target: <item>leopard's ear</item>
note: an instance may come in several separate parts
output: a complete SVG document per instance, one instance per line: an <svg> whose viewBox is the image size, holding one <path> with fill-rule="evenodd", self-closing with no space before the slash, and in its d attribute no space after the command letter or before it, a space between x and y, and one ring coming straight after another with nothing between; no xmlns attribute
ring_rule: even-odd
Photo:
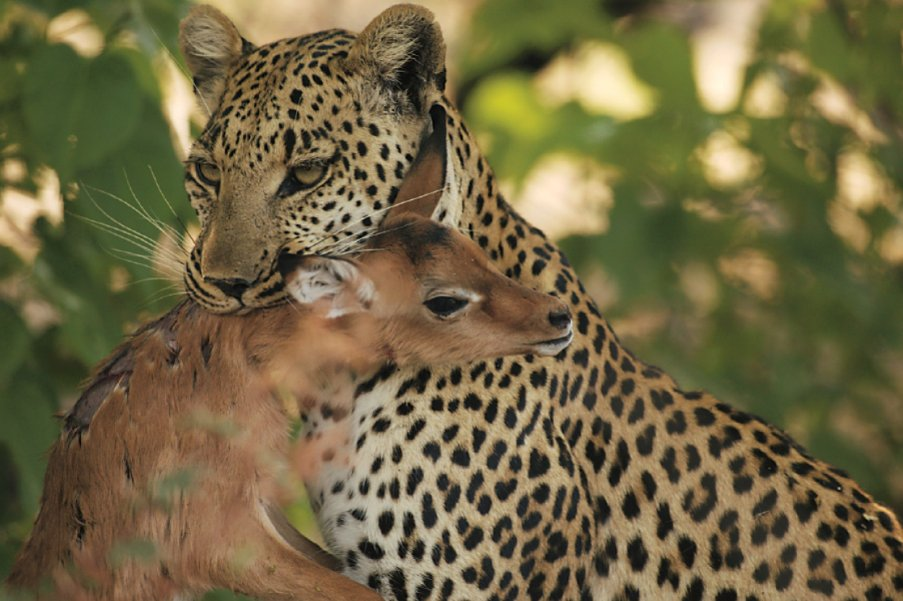
<svg viewBox="0 0 903 601"><path fill-rule="evenodd" d="M212 114L220 104L228 71L240 56L253 50L254 46L242 37L233 23L220 11L210 5L199 5L192 8L180 25L179 43L181 52L191 73L196 94L200 103L208 115Z"/></svg>
<svg viewBox="0 0 903 601"><path fill-rule="evenodd" d="M345 63L350 71L362 73L366 81L375 82L379 87L377 94L387 96L390 103L406 112L412 112L424 116L429 107L440 98L445 86L446 71L445 64L445 45L441 30L432 13L423 7L409 4L400 4L389 8L375 18L360 34L350 49Z"/></svg>

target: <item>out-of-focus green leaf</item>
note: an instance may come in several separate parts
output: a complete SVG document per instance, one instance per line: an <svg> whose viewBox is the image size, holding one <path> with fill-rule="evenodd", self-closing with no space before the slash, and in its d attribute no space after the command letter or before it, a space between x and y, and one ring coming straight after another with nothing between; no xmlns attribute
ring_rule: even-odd
<svg viewBox="0 0 903 601"><path fill-rule="evenodd" d="M42 154L41 158L66 177L71 175L71 163L76 144L76 121L85 91L86 61L67 45L55 44L38 49L29 62L25 76L23 95L23 104L25 121L29 134Z"/></svg>
<svg viewBox="0 0 903 601"><path fill-rule="evenodd" d="M848 42L848 37L842 30L842 26L837 13L829 10L823 10L813 14L809 24L809 31L807 49L807 55L811 57L816 66L827 71L843 82L848 79L851 73L853 53Z"/></svg>
<svg viewBox="0 0 903 601"><path fill-rule="evenodd" d="M89 67L82 99L75 116L76 164L78 168L90 167L103 160L130 138L140 119L142 103L138 87L129 62L125 57L117 53L105 53L93 60Z"/></svg>
<svg viewBox="0 0 903 601"><path fill-rule="evenodd" d="M657 23L647 23L622 38L624 47L630 57L634 69L638 77L659 91L661 96L660 105L663 110L670 112L682 112L698 109L698 103L689 44L686 36L673 27Z"/></svg>
<svg viewBox="0 0 903 601"><path fill-rule="evenodd" d="M17 96L21 91L21 77L17 70L15 62L11 60L5 60L0 63L0 103L5 102Z"/></svg>
<svg viewBox="0 0 903 601"><path fill-rule="evenodd" d="M600 3L589 0L566 0L562 3L552 3L539 0L496 0L491 2L486 2L477 10L469 36L468 51L461 59L461 69L468 76L474 76L513 61L533 59L535 55L549 56L556 51L569 46L580 39L602 35L610 30L610 21Z"/></svg>
<svg viewBox="0 0 903 601"><path fill-rule="evenodd" d="M116 54L117 56L128 61L131 71L138 88L142 94L144 100L154 102L158 107L163 100L157 73L155 69L155 65L147 60L147 56L132 48L116 48Z"/></svg>
<svg viewBox="0 0 903 601"><path fill-rule="evenodd" d="M22 262L16 254L16 253L6 246L0 245L0 278L4 278L9 276L22 268Z"/></svg>
<svg viewBox="0 0 903 601"><path fill-rule="evenodd" d="M589 114L575 102L553 108L543 103L527 75L516 72L504 72L477 85L468 99L467 110L474 127L482 130L488 142L487 155L502 172L519 179L523 178L542 157L555 152L570 153L587 153L604 152L617 130L610 117Z"/></svg>
<svg viewBox="0 0 903 601"><path fill-rule="evenodd" d="M144 0L139 4L135 4L134 27L143 51L147 53L156 51L161 43L173 57L179 57L178 44L177 42L179 19L185 15L179 10L175 10L172 2L168 0Z"/></svg>
<svg viewBox="0 0 903 601"><path fill-rule="evenodd" d="M58 433L58 428L51 415L55 412L53 392L46 384L46 375L29 372L20 372L6 387L4 395L0 395L0 413L4 417L0 422L0 442L8 446L18 471L18 484L23 505L28 514L32 514L37 508L42 488L45 459L44 455Z"/></svg>
<svg viewBox="0 0 903 601"><path fill-rule="evenodd" d="M0 300L0 332L3 332L3 341L0 347L0 391L4 388L9 379L19 368L27 356L30 344L30 334L15 308L8 303Z"/></svg>
<svg viewBox="0 0 903 601"><path fill-rule="evenodd" d="M40 218L32 231L21 231L15 243L35 237L40 248L34 263L24 264L10 249L0 245L0 277L4 282L0 304L0 336L4 345L0 355L0 480L7 484L0 495L0 578L5 574L14 552L29 529L40 491L46 449L58 430L50 416L73 395L92 365L119 343L125 330L169 303L151 265L160 228L173 227L193 216L183 197L181 169L162 110L161 86L153 62L159 49L156 33L174 51L178 22L186 7L185 1L155 0L116 4L99 0L0 0L0 152L2 156L1 193L14 185L19 192L38 194L48 168L56 172L64 194L71 198L72 184L78 184L78 198L66 201L64 222L56 229ZM62 12L82 8L84 20L52 40L66 39L81 27L97 28L104 37L99 55L81 56L70 46L48 41L48 22ZM85 193L91 189L103 210L95 208ZM111 230L130 240L140 240L141 249L118 238ZM35 331L24 329L26 311ZM163 199L173 204L174 216Z"/></svg>
<svg viewBox="0 0 903 601"><path fill-rule="evenodd" d="M43 247L34 265L34 283L43 296L52 299L62 313L63 319L58 331L60 343L67 352L77 357L87 365L92 365L112 350L123 335L115 317L120 316L122 308L117 305L108 287L110 263L103 255L96 256L96 246L86 225L73 220L65 225L65 230L54 231L45 225L40 227ZM80 233L63 236L64 231ZM96 257L92 264L91 257Z"/></svg>

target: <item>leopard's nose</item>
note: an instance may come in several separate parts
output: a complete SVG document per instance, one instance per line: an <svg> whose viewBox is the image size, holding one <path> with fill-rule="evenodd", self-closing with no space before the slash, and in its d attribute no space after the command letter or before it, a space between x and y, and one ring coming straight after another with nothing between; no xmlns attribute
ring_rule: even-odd
<svg viewBox="0 0 903 601"><path fill-rule="evenodd" d="M239 278L220 279L205 277L205 282L214 286L221 290L226 295L240 300L243 294L249 289L253 282Z"/></svg>

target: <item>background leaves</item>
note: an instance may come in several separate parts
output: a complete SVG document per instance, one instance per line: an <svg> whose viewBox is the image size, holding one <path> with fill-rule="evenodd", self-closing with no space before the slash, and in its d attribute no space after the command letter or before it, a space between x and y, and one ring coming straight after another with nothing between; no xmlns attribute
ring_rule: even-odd
<svg viewBox="0 0 903 601"><path fill-rule="evenodd" d="M562 244L629 348L676 375L685 388L705 388L788 429L817 455L851 471L867 489L900 512L903 507L903 437L899 431L903 396L903 256L900 249L903 125L898 86L903 79L899 34L903 8L884 2L765 2L737 101L727 110L710 109L700 96L691 41L704 26L709 5L653 3L631 8L615 1L593 8L578 0L558 3L542 22L569 35L533 38L533 14L490 0L478 10L462 69L463 106L470 125L477 131L498 174L517 195L552 152L578 163L593 162L606 175L612 198L605 233L570 237ZM633 78L652 91L652 109L626 119L584 100L595 74L579 69L581 53L599 48L625 54ZM549 87L549 73L573 68L570 94ZM771 107L756 107L763 86L772 96ZM561 13L585 15L588 31ZM490 28L496 32L492 43L481 41ZM717 174L718 161L733 178Z"/></svg>
<svg viewBox="0 0 903 601"><path fill-rule="evenodd" d="M53 416L76 399L79 384L96 362L108 353L135 324L172 304L160 298L170 286L158 276L160 226L181 229L191 213L183 199L181 166L161 104L159 38L172 47L183 3L113 5L103 3L45 0L41 2L7 2L0 4L0 179L6 212L14 202L26 207L41 206L28 231L18 231L11 212L3 214L15 235L5 237L14 248L0 245L0 509L0 574L5 574L35 515L41 490L46 451L60 430ZM53 214L52 203L40 199L65 197L63 218ZM78 35L97 42L87 49L68 41ZM138 37L155 32L147 46L135 45ZM66 19L62 34L58 34L60 19ZM176 216L165 199L172 199Z"/></svg>

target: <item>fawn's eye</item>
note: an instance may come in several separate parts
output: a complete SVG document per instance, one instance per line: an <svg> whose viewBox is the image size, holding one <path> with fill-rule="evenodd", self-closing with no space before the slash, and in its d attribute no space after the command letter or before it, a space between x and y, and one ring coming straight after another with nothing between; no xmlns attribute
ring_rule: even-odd
<svg viewBox="0 0 903 601"><path fill-rule="evenodd" d="M460 311L466 307L470 302L468 299L449 296L436 296L427 300L423 303L429 311L440 318L447 318Z"/></svg>
<svg viewBox="0 0 903 601"><path fill-rule="evenodd" d="M195 165L195 171L199 179L205 184L210 186L214 186L218 185L221 179L221 170L215 164L207 162L197 162Z"/></svg>

